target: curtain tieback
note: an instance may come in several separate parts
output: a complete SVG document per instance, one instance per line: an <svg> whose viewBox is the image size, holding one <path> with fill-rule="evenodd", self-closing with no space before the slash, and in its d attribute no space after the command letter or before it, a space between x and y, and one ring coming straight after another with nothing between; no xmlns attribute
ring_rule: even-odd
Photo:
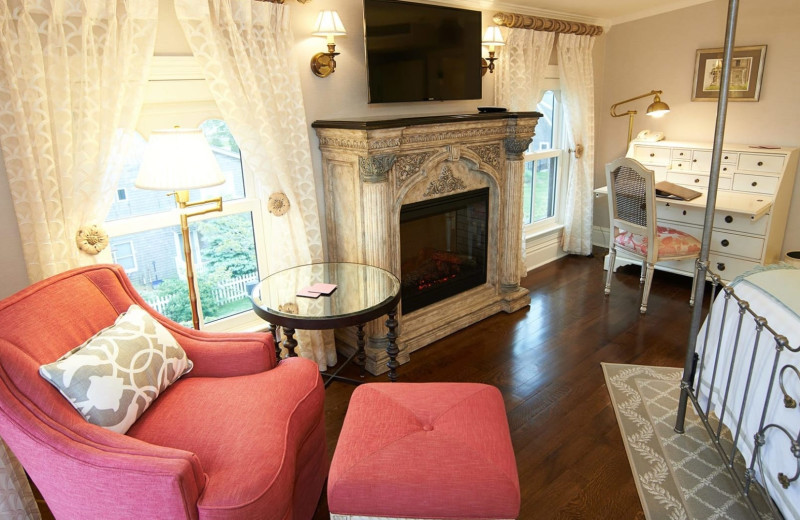
<svg viewBox="0 0 800 520"><path fill-rule="evenodd" d="M575 148L576 149L569 149L568 152L570 153L574 153L574 155L576 159L580 159L582 157L584 150L584 146L581 144L577 144Z"/></svg>

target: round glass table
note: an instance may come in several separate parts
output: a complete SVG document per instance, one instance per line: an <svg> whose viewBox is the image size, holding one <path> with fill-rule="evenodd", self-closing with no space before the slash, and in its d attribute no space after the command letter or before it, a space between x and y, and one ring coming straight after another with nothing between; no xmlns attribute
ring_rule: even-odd
<svg viewBox="0 0 800 520"><path fill-rule="evenodd" d="M251 298L255 313L270 324L270 328L275 335L275 326L282 327L285 338L283 344L289 356L296 356L295 329L310 330L334 329L356 325L357 349L333 374L327 374L326 387L333 379L357 382L340 376L338 372L356 356L363 375L366 358L364 347L364 324L386 314L388 367L390 381L396 381L397 357L399 350L396 344L396 312L400 297L400 281L395 275L381 268L363 264L340 262L301 265L273 273L259 282L252 291ZM280 346L276 340L276 355L280 358Z"/></svg>

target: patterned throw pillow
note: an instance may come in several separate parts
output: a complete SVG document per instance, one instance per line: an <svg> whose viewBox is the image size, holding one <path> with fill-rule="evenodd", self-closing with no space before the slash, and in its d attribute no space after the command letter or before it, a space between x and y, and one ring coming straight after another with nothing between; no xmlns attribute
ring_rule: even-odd
<svg viewBox="0 0 800 520"><path fill-rule="evenodd" d="M192 368L192 363L175 339L165 327L137 305L133 305L118 317L114 324L100 331L83 344L73 349L54 362L40 367L40 374L60 391L87 421L116 432L124 434L136 420L167 387Z"/></svg>

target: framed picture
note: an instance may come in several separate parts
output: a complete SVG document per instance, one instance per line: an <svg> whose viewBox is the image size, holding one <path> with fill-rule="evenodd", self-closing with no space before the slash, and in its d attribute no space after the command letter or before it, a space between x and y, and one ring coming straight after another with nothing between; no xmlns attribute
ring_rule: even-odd
<svg viewBox="0 0 800 520"><path fill-rule="evenodd" d="M735 47L732 54L729 93L727 98L731 101L758 101L759 98L767 45ZM715 49L697 49L692 97L692 101L713 101L719 98L722 70L723 48Z"/></svg>

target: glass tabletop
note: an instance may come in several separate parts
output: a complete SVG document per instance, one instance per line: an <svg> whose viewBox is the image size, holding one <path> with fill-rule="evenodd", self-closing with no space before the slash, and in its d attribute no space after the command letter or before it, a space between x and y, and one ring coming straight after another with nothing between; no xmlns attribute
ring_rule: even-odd
<svg viewBox="0 0 800 520"><path fill-rule="evenodd" d="M273 325L303 329L319 329L336 328L363 323L381 316L398 305L400 291L400 281L395 275L381 268L362 264L337 262L302 265L276 272L263 279L252 291L251 298L255 313Z"/></svg>

